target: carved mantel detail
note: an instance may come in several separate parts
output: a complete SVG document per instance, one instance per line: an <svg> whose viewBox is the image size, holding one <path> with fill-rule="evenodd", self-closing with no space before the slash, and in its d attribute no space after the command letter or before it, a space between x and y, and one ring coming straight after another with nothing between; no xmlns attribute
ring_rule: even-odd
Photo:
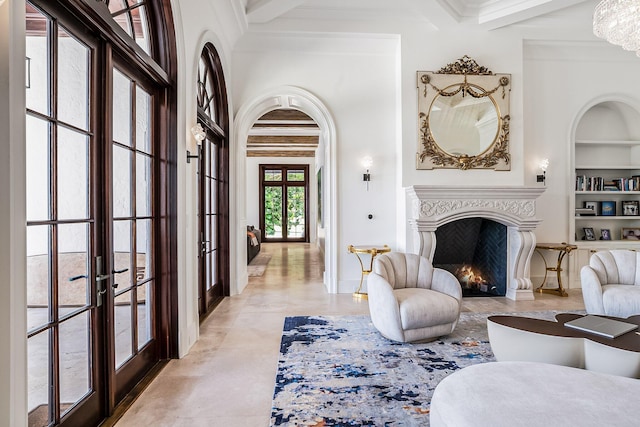
<svg viewBox="0 0 640 427"><path fill-rule="evenodd" d="M531 200L494 200L472 199L470 200L414 200L414 218L423 217L429 217L441 215L452 212L457 210L482 208L487 209L492 209L501 211L522 217L535 217L535 202Z"/></svg>
<svg viewBox="0 0 640 427"><path fill-rule="evenodd" d="M433 260L436 246L435 230L444 224L465 218L482 217L504 224L508 230L508 263L510 267L507 286L507 297L516 300L533 300L533 288L530 278L530 262L536 243L534 230L541 221L536 216L536 199L544 192L544 187L464 187L442 186L411 186L406 189L412 206L409 223L415 233L414 252Z"/></svg>

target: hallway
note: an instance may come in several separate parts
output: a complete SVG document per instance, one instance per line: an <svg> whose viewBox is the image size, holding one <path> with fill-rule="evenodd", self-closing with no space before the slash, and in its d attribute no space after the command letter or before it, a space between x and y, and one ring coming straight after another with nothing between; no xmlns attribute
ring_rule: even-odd
<svg viewBox="0 0 640 427"><path fill-rule="evenodd" d="M200 338L187 356L179 360L171 360L116 425L120 427L156 426L221 427L268 427L270 422L271 406L282 329L285 316L302 315L351 315L368 313L367 301L354 300L350 294L328 295L322 283L322 259L317 248L309 244L268 243L263 245L263 250L273 256L263 276L250 278L248 286L241 295L225 299L201 325ZM463 303L463 311L498 312L561 309L584 309L580 290L571 290L568 298L535 293L536 300L516 302L502 298L467 298Z"/></svg>

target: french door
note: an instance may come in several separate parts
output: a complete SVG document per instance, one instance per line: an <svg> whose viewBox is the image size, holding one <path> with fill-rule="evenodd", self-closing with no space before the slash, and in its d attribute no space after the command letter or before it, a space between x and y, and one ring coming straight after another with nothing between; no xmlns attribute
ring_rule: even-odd
<svg viewBox="0 0 640 427"><path fill-rule="evenodd" d="M262 231L264 242L309 242L308 205L308 165L264 165L260 166L260 227Z"/></svg>
<svg viewBox="0 0 640 427"><path fill-rule="evenodd" d="M198 213L200 236L199 269L200 290L199 295L199 312L201 316L206 314L221 301L225 294L224 284L225 258L224 250L222 245L225 240L224 232L222 212L222 207L220 202L222 186L219 168L221 140L208 131L208 136L203 140L200 148L199 181Z"/></svg>
<svg viewBox="0 0 640 427"><path fill-rule="evenodd" d="M199 61L197 81L197 109L198 125L201 129L200 138L198 170L198 191L199 271L198 306L199 314L203 319L229 292L230 261L229 252L229 151L227 131L229 125L226 89L220 58L214 46L208 43L204 47Z"/></svg>
<svg viewBox="0 0 640 427"><path fill-rule="evenodd" d="M112 66L107 69L111 72L111 125L105 134L110 136L104 164L106 193L112 196L105 198L106 208L104 265L107 270L96 272L112 276L105 282L110 284L111 289L98 289L108 300L106 317L110 326L107 343L111 401L117 403L136 384L158 359L157 341L155 335L156 313L154 308L156 296L155 241L154 237L157 224L153 199L155 193L154 172L158 167L153 145L154 99L154 88L127 69L124 62L114 57Z"/></svg>
<svg viewBox="0 0 640 427"><path fill-rule="evenodd" d="M103 42L94 37L62 9L49 10L47 3L27 4L27 136L27 227L28 405L30 426L68 425L97 425L158 360L156 305L156 243L157 211L154 198L158 166L153 139L157 113L154 102L158 89L138 75Z"/></svg>

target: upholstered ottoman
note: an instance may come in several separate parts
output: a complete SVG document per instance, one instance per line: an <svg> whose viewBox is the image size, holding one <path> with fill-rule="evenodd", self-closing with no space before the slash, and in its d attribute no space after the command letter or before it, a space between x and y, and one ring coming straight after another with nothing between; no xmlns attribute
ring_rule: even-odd
<svg viewBox="0 0 640 427"><path fill-rule="evenodd" d="M640 405L640 380L599 373L576 368L533 362L492 362L468 367L454 373L440 382L432 396L430 422L432 427L526 427L569 426L592 427L614 426L619 427L637 427L640 423L637 409Z"/></svg>

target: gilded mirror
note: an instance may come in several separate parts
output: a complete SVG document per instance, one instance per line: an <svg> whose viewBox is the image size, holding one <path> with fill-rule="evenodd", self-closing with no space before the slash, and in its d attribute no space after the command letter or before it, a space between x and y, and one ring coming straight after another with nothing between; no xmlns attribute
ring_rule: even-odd
<svg viewBox="0 0 640 427"><path fill-rule="evenodd" d="M464 170L478 168L500 170L510 170L509 140L509 114L510 74L495 74L466 55L456 62L448 65L436 72L418 72L419 150L417 154L417 169L456 168Z"/></svg>

